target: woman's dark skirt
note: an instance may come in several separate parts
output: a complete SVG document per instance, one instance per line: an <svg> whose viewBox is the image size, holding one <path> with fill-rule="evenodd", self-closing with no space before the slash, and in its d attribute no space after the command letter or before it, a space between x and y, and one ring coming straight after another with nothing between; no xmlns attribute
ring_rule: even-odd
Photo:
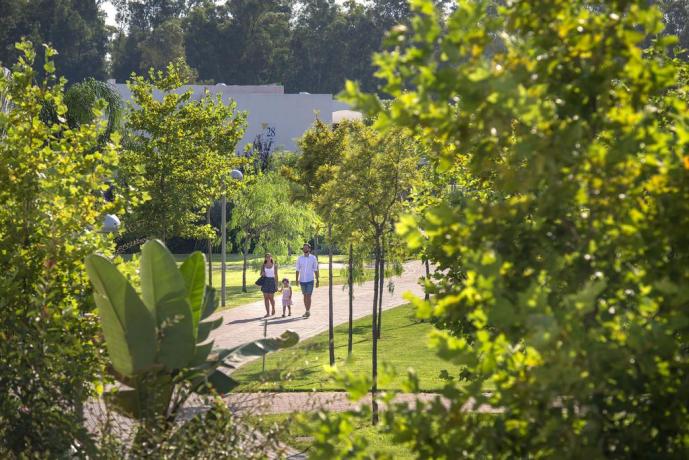
<svg viewBox="0 0 689 460"><path fill-rule="evenodd" d="M261 291L264 293L273 293L277 292L277 287L275 278L267 277L266 278L265 276L263 285L261 287Z"/></svg>

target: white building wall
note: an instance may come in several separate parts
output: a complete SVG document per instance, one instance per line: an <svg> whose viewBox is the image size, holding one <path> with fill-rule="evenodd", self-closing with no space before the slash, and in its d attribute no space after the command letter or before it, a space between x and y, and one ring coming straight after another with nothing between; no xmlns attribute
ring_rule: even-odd
<svg viewBox="0 0 689 460"><path fill-rule="evenodd" d="M297 147L296 141L313 123L318 118L329 125L332 121L332 112L343 107L343 103L334 101L331 94L284 94L283 86L277 85L238 86L213 85L191 85L180 88L177 92L184 92L191 88L194 92L193 99L201 99L207 90L212 96L221 95L223 102L227 103L231 100L236 101L238 111L247 111L247 125L245 134L236 149L242 152L247 145L252 145L257 136L261 136L264 142L272 140L272 150L282 149L296 151ZM131 101L131 93L125 84L115 84L111 80L110 84L114 86L125 102ZM158 92L155 97L161 98L163 94Z"/></svg>

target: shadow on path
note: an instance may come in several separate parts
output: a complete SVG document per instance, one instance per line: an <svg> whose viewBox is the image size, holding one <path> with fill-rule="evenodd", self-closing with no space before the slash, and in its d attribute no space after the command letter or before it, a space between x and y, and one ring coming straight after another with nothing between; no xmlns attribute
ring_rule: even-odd
<svg viewBox="0 0 689 460"><path fill-rule="evenodd" d="M288 317L277 319L269 320L268 323L269 325L287 323L305 319L306 318L304 318L300 316L295 316L297 317Z"/></svg>
<svg viewBox="0 0 689 460"><path fill-rule="evenodd" d="M251 318L234 320L227 323L226 324L226 325L237 324L245 323L254 321L258 321L264 319L263 315L259 317Z"/></svg>

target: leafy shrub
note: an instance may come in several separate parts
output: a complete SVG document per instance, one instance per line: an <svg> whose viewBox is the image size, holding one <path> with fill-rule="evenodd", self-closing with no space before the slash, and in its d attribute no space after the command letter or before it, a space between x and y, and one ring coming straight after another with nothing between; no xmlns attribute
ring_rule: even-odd
<svg viewBox="0 0 689 460"><path fill-rule="evenodd" d="M104 214L113 211L113 205L104 201L100 194L116 163L115 144L108 143L99 148L97 125L86 123L72 129L65 122L64 81L55 79L53 59L56 51L45 47L45 78L36 84L37 74L33 67L36 54L29 42L17 45L22 55L9 76L0 79L0 93L10 100L10 109L0 115L0 282L0 444L9 452L41 452L51 457L64 452L76 441L85 446L89 439L81 424L81 405L93 392L92 382L97 381L103 365L96 320L89 313L93 307L83 261L93 251L108 252L111 248L110 240L98 232ZM41 112L49 104L58 113L58 122L48 125L42 121Z"/></svg>
<svg viewBox="0 0 689 460"><path fill-rule="evenodd" d="M177 420L178 413L194 393L205 394L210 388L221 395L230 392L239 383L218 369L222 367L232 370L244 361L298 343L298 334L287 330L278 338L264 338L229 349L214 349L210 334L222 324L222 317L210 319L218 305L214 289L206 285L205 257L199 252L192 253L179 267L170 251L157 239L143 244L140 262L140 292L113 263L101 255L90 255L86 260L86 269L94 289L94 295L101 321L111 372L120 385L104 394L105 403L123 416L142 422L141 436L137 435L137 442L148 442L145 431L163 431Z"/></svg>
<svg viewBox="0 0 689 460"><path fill-rule="evenodd" d="M663 57L671 38L652 40L662 29L660 12L647 1L590 1L488 2L460 1L445 22L429 0L416 0L411 30L396 28L389 42L400 46L376 57L385 91L397 98L379 118L378 127L407 127L429 142L429 156L440 171L466 160L466 176L457 177L457 184L479 184L462 190L463 200L435 205L418 219L426 234L420 234L415 219L403 221L400 229L414 246L427 237L428 256L444 276L433 289L438 296L429 303L419 302L420 314L438 319L450 329L435 334L432 340L441 357L468 366L472 380L446 388L450 404L421 404L414 411L402 406L385 416L399 439L413 442L416 453L425 458L503 458L526 457L603 458L686 458L689 453L689 311L689 157L686 82L677 80L677 64ZM352 84L348 92L359 105L375 112L383 109L373 96L361 95ZM491 414L475 410L482 404Z"/></svg>

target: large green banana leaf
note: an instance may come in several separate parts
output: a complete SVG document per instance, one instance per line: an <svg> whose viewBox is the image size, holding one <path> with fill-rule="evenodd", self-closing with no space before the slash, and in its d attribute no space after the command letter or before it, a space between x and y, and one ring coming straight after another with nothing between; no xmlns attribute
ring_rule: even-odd
<svg viewBox="0 0 689 460"><path fill-rule="evenodd" d="M160 337L157 361L170 369L176 369L187 367L194 354L195 338L191 308L187 299L187 292L184 278L178 269L174 259L168 249L159 240L151 240L143 245L140 266L141 290L143 301L150 311L155 312Z"/></svg>
<svg viewBox="0 0 689 460"><path fill-rule="evenodd" d="M156 345L156 334L155 319L144 305L134 289L127 280L110 261L100 255L91 255L85 259L86 270L94 289L94 298L98 308L107 348L114 369L120 374L130 377L151 367L155 363Z"/></svg>
<svg viewBox="0 0 689 460"><path fill-rule="evenodd" d="M206 286L204 301L203 311L200 319L203 320L207 318L216 310L219 305L219 299L216 294L216 289Z"/></svg>
<svg viewBox="0 0 689 460"><path fill-rule="evenodd" d="M191 308L193 321L193 329L195 335L204 305L204 300L206 289L206 273L205 269L206 261L205 257L201 252L197 251L189 256L182 264L179 269L185 281L185 285L187 290L187 299Z"/></svg>
<svg viewBox="0 0 689 460"><path fill-rule="evenodd" d="M223 395L228 393L240 384L240 383L220 371L217 370L210 374L207 379L207 383L220 395Z"/></svg>
<svg viewBox="0 0 689 460"><path fill-rule="evenodd" d="M222 324L223 318L221 317L214 320L204 321L199 323L197 339L197 343L201 343L207 340L209 336L211 331L216 329Z"/></svg>
<svg viewBox="0 0 689 460"><path fill-rule="evenodd" d="M239 383L219 371L218 367L223 366L232 370L242 363L252 359L280 349L290 347L298 343L299 338L298 334L292 331L285 331L280 337L263 339L247 343L231 349L220 349L208 354L206 349L200 350L204 345L198 346L199 356L207 354L207 360L190 369L184 371L180 378L191 382L191 388L200 393L205 392L208 384L217 392L222 395L230 391L239 384Z"/></svg>

